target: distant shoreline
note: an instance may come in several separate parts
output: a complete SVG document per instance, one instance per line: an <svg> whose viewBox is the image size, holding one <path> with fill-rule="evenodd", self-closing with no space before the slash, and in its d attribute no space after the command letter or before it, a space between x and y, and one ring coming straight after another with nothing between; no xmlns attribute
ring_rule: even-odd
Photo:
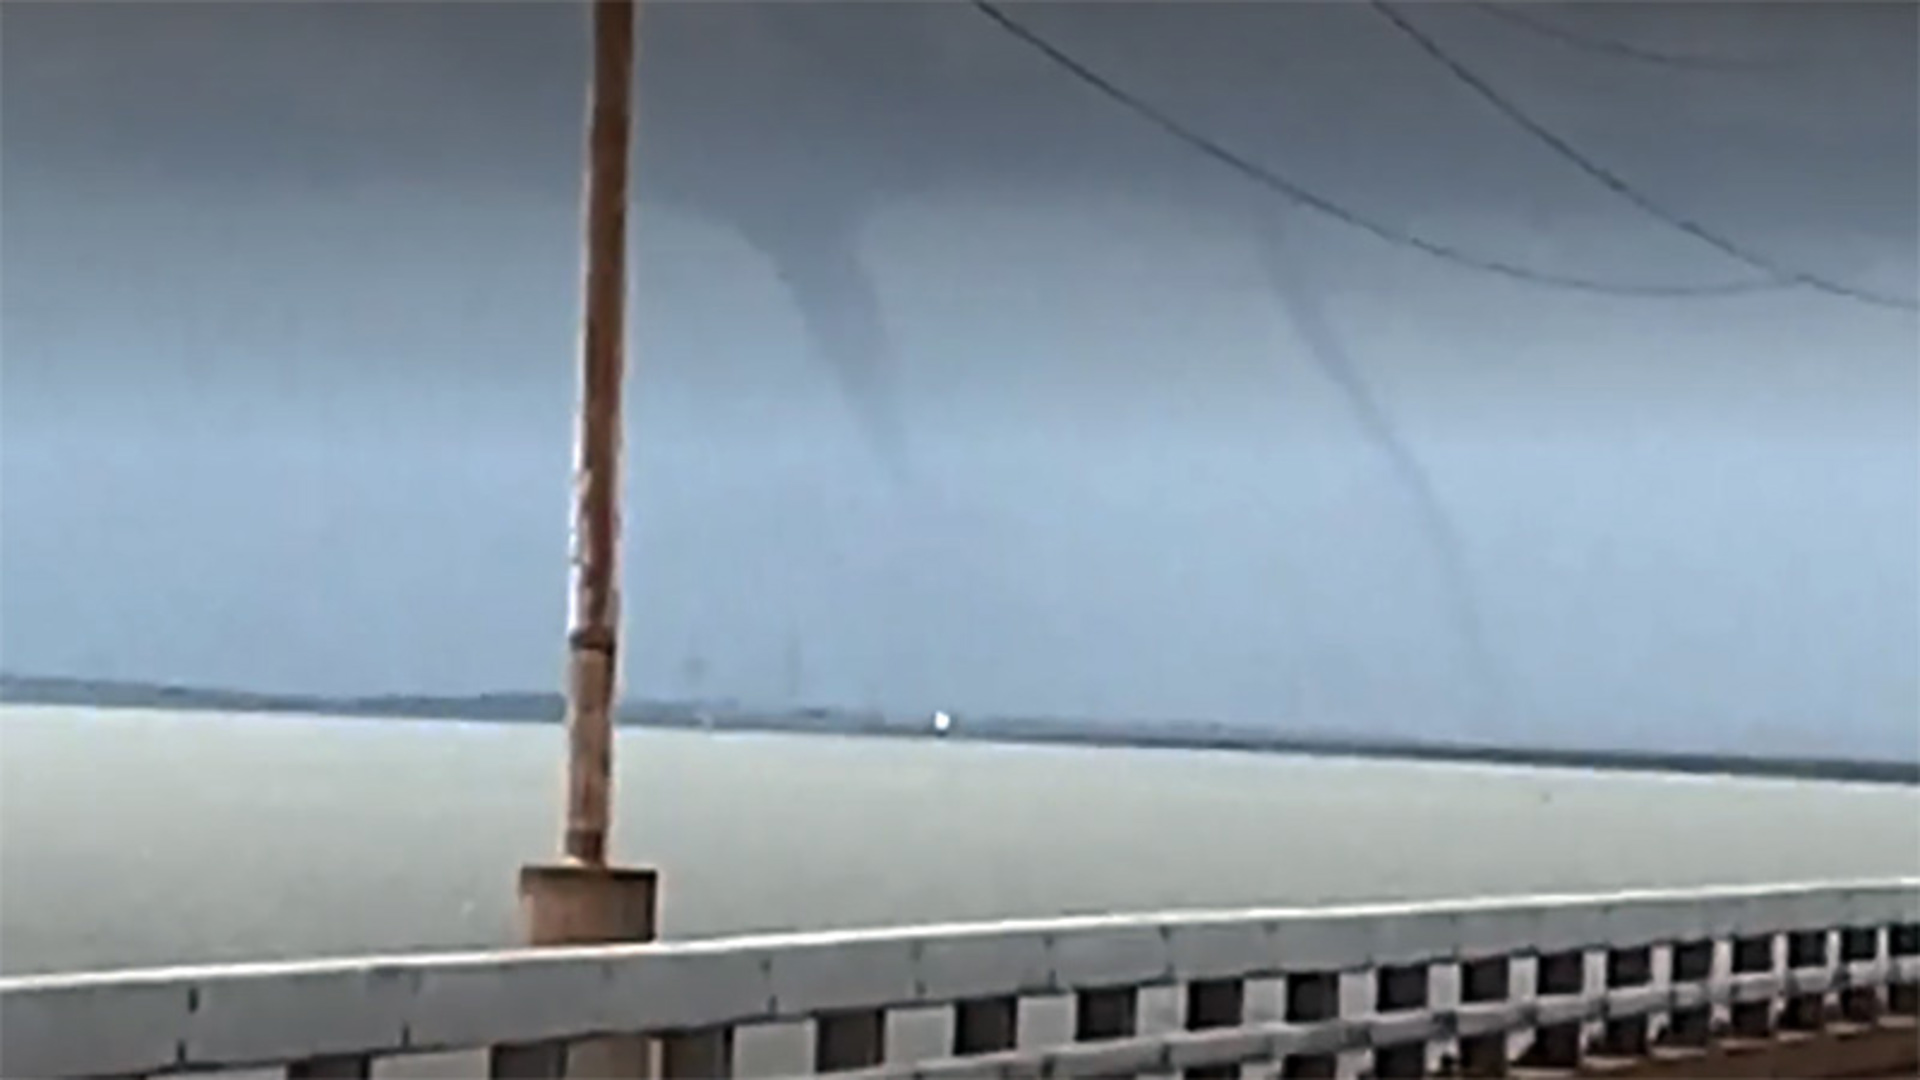
<svg viewBox="0 0 1920 1080"><path fill-rule="evenodd" d="M1493 746L1308 735L1200 722L1089 722L1058 719L960 715L948 735L936 736L924 717L900 718L869 712L817 708L770 711L707 703L643 702L621 710L621 726L665 729L833 735L1100 747L1229 751L1310 756L1438 762L1920 786L1920 761ZM311 714L367 719L451 720L502 723L558 723L564 705L558 694L511 693L452 696L385 695L356 697L274 694L134 682L0 675L0 704L172 710Z"/></svg>

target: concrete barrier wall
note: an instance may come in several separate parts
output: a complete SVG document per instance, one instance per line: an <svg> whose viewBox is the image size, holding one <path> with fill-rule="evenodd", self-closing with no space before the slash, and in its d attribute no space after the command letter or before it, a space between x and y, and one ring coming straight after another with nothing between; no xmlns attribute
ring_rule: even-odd
<svg viewBox="0 0 1920 1080"><path fill-rule="evenodd" d="M1571 1068L1587 1053L1648 1057L1661 1045L1693 1053L1728 1035L1762 1039L1782 1027L1814 1031L1837 1019L1871 1026L1912 1009L1920 968L1920 879L1319 908L1186 912L762 936L643 945L355 958L0 979L0 1072L8 1076L148 1075L185 1069L287 1068L291 1075L367 1075L375 1058L489 1047L495 1075L566 1075L570 1045L617 1033L655 1036L664 1075L729 1075L737 1029L798 1020L813 1026L813 1069L896 1075L1127 1075L1184 1071L1216 1076L1250 1061L1284 1062L1290 1074L1329 1075L1345 1061L1368 1056L1377 1075L1416 1075L1445 1066L1485 1072L1505 1067L1516 1050L1524 1063ZM902 1061L886 1045L891 1013L935 1009L949 1014L945 1054ZM1072 1043L1031 1047L1022 1032L1023 1005L1052 997L1072 1001ZM1177 1030L1142 1031L1139 996L1147 988L1176 988L1185 998ZM1284 1003L1276 1020L1250 1018L1248 987L1276 984Z"/></svg>

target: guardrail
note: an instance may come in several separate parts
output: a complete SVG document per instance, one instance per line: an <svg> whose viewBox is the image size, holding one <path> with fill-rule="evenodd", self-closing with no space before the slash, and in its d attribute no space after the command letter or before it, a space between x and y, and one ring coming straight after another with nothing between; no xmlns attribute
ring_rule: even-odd
<svg viewBox="0 0 1920 1080"><path fill-rule="evenodd" d="M1514 1063L1573 1069L1585 1054L1654 1059L1698 1052L1719 1040L1841 1023L1867 1027L1915 1010L1920 971L1920 877L1887 881L1293 909L1192 912L759 936L648 945L510 950L17 977L0 980L0 1074L19 1077L142 1076L201 1070L283 1067L289 1077L367 1077L376 1059L485 1047L493 1077L549 1077L581 1074L584 1048L638 1035L649 1041L656 1076L715 1077L733 1073L735 1032L747 1026L800 1021L812 1026L813 1071L896 1077L1238 1075L1242 1064L1278 1062L1287 1076L1331 1076L1342 1055L1367 1054L1378 1077L1419 1075L1433 1069L1495 1075ZM890 1012L939 1008L947 1017L946 1053L932 1060L892 1061L887 1051ZM1046 997L1072 1001L1072 1041L1033 1047L1022 1025L1022 1003ZM1139 1005L1142 988L1174 988L1184 997L1184 1017L1172 1030L1143 1030ZM1275 987L1274 1016L1253 1016L1249 988Z"/></svg>

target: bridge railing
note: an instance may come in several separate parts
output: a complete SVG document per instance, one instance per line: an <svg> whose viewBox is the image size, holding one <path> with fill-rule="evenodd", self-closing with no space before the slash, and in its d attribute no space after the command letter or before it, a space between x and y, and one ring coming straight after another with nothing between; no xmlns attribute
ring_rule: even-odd
<svg viewBox="0 0 1920 1080"><path fill-rule="evenodd" d="M1279 1063L1286 1075L1333 1075L1339 1061L1365 1055L1378 1077L1420 1075L1436 1068L1493 1076L1515 1063L1572 1069L1585 1056L1655 1059L1698 1054L1716 1042L1839 1025L1879 1030L1914 1010L1920 974L1920 878L1885 881L1311 908L1191 912L756 936L631 946L505 950L16 977L0 980L0 1074L11 1077L146 1076L187 1071L274 1068L292 1077L368 1077L377 1059L485 1048L492 1076L555 1077L582 1074L585 1047L644 1041L656 1076L731 1076L736 1033L755 1025L802 1022L811 1027L812 1070L880 1076L1237 1076L1244 1064ZM913 1061L889 1052L889 1014L931 1008L945 1015L944 1051ZM1071 1040L1037 1046L1022 1022L1024 1007L1047 998L1071 1001ZM1157 1032L1140 1023L1143 990L1176 991L1182 1015ZM1248 1006L1250 986L1277 987L1277 1004L1264 1019Z"/></svg>

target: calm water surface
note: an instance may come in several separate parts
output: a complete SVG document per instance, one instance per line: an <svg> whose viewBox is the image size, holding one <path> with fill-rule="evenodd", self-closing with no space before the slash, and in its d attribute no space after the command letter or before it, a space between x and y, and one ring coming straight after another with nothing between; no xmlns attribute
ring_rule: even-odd
<svg viewBox="0 0 1920 1080"><path fill-rule="evenodd" d="M664 927L670 937L765 929L1205 905L1258 904L1920 873L1920 794L1911 789L1322 760L1216 753L1016 747L756 735L627 731L619 740L616 855L665 868ZM508 942L512 934L514 868L557 847L561 732L547 727L5 707L0 709L0 968L7 972Z"/></svg>

